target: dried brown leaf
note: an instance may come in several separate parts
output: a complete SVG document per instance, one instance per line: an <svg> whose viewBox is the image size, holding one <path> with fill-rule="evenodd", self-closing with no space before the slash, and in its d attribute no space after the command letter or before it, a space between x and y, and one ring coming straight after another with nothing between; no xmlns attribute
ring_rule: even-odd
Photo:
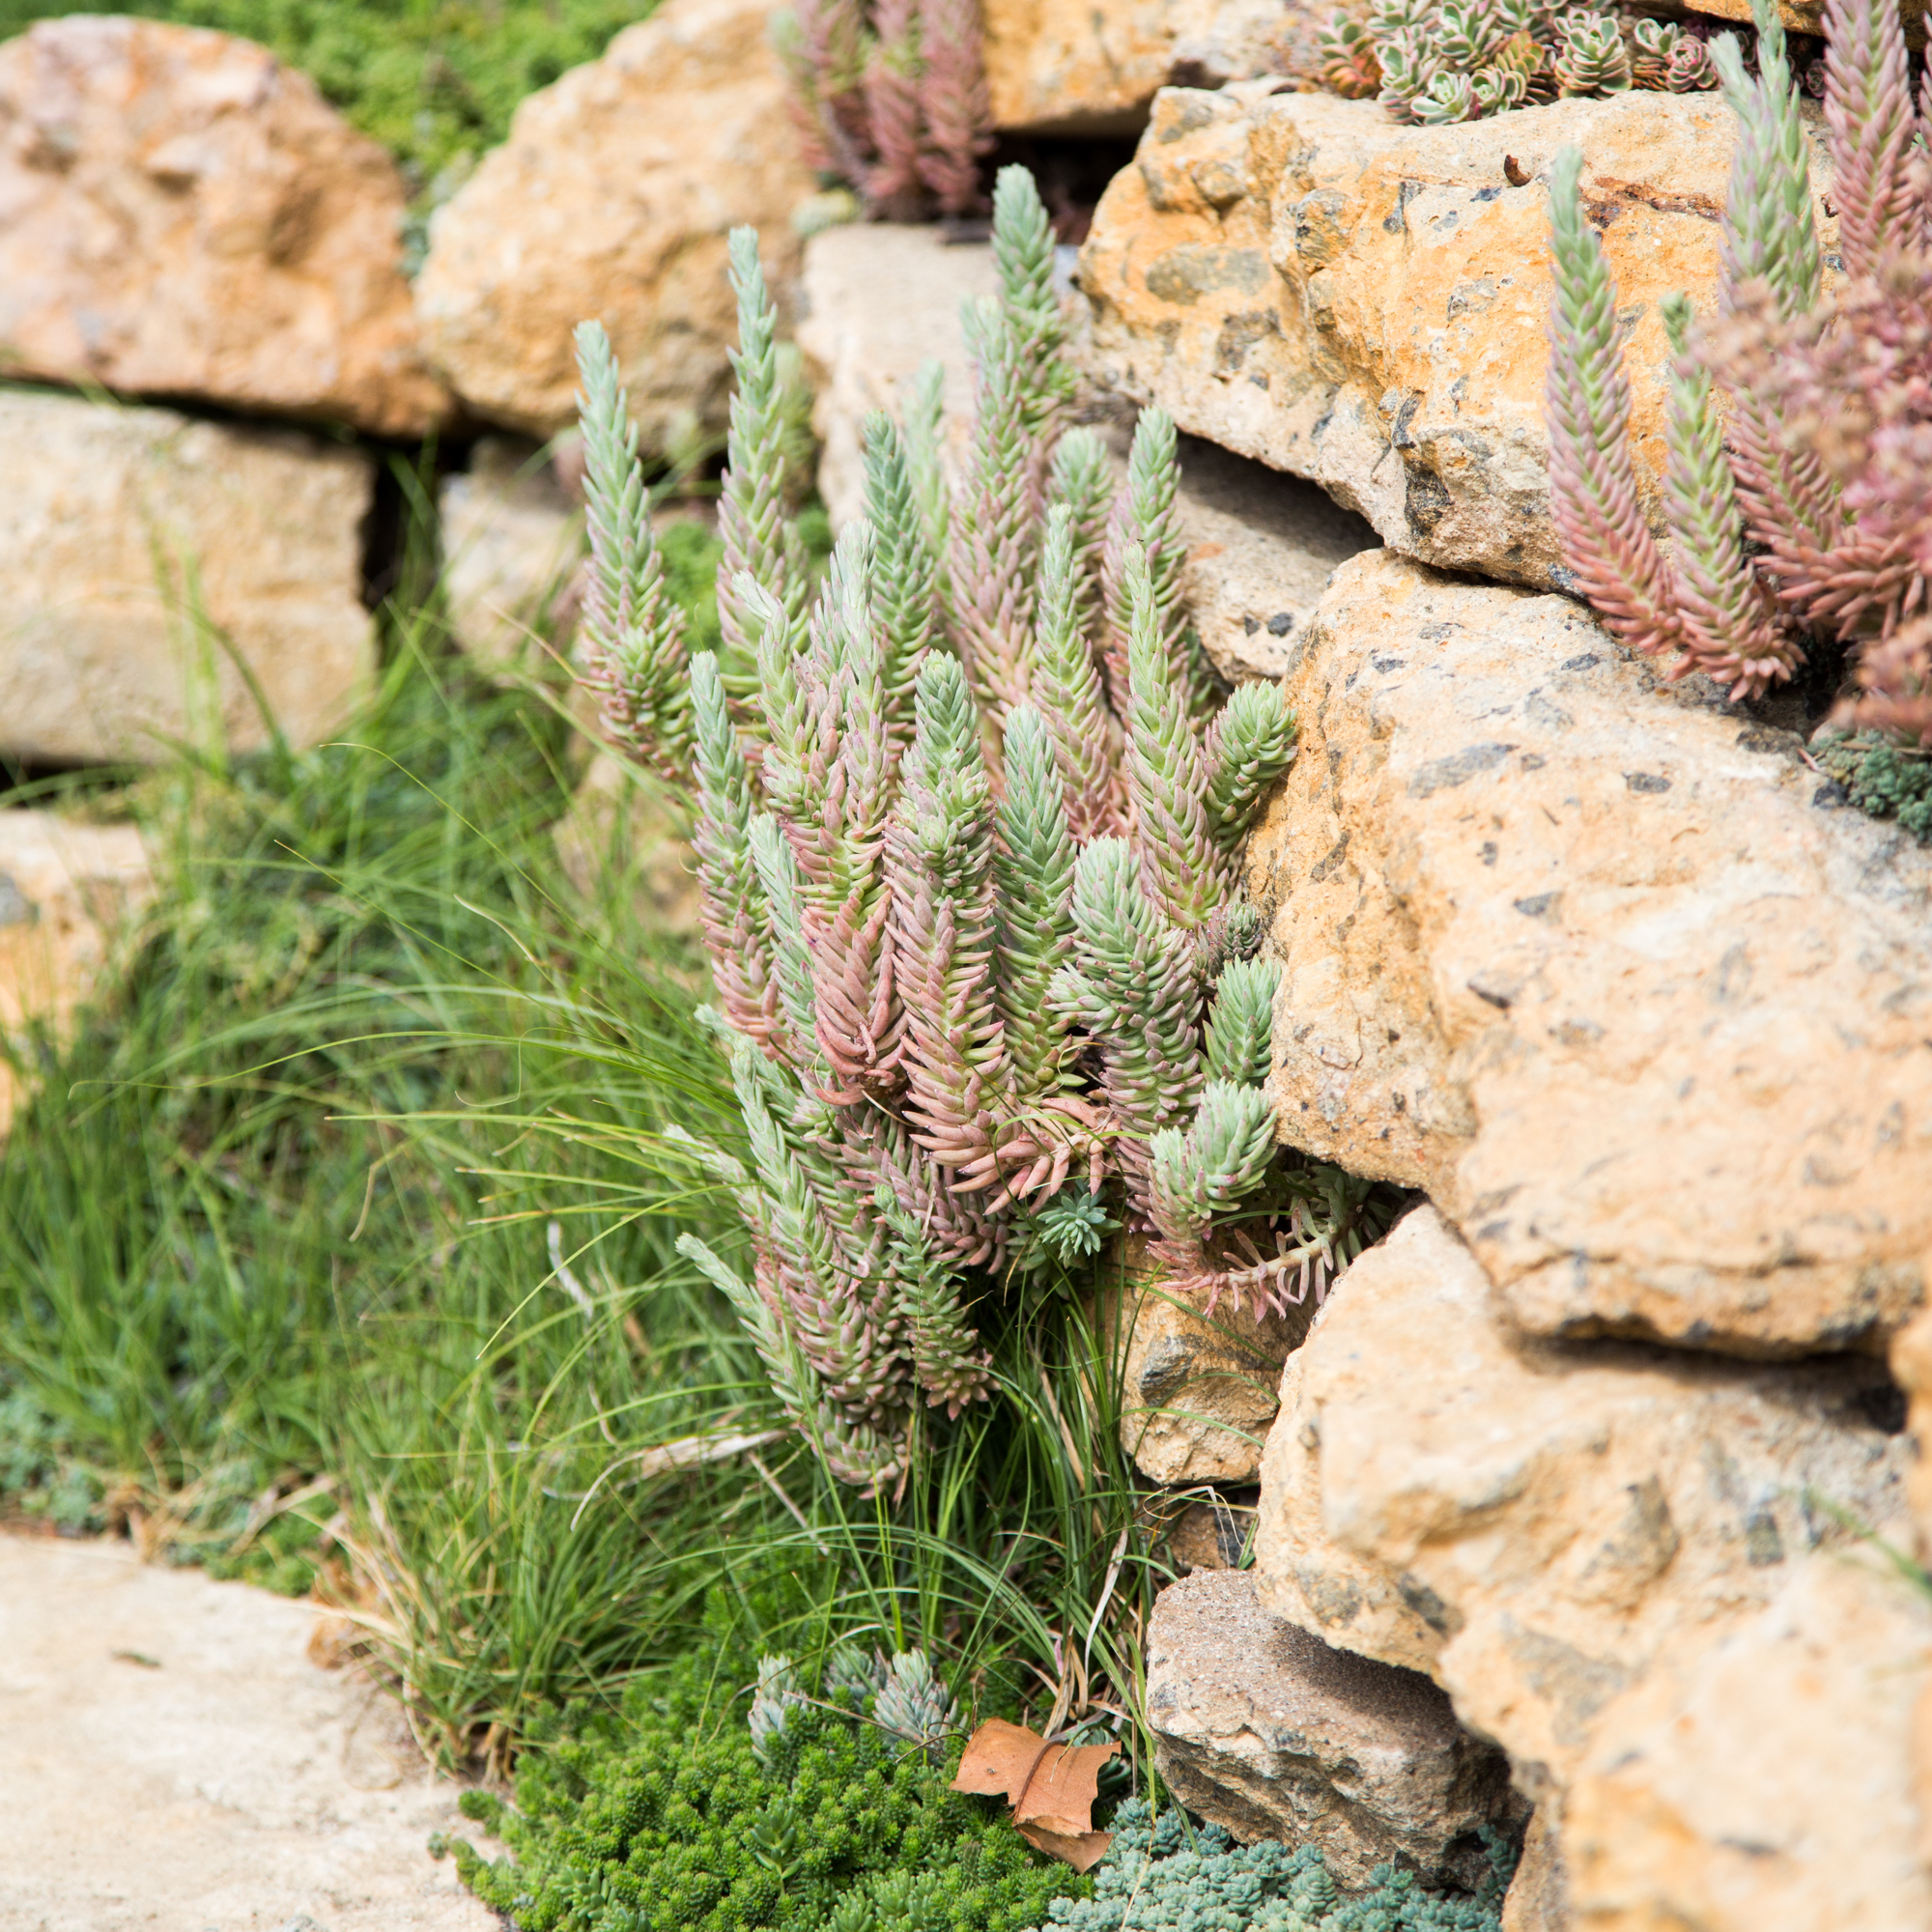
<svg viewBox="0 0 1932 1932"><path fill-rule="evenodd" d="M1024 1838L1037 1849L1065 1861L1077 1872L1085 1874L1104 1856L1112 1841L1112 1833L1107 1832L1090 1832L1073 1835L1049 1831L1036 1821L1019 1823L1016 1828Z"/></svg>
<svg viewBox="0 0 1932 1932"><path fill-rule="evenodd" d="M1050 1743L1029 1728L992 1719L976 1730L964 1752L952 1787L956 1791L1006 1798L1013 1810L1015 1826L1029 1842L1085 1873L1101 1857L1112 1835L1093 1830L1092 1816L1100 1767L1120 1750L1120 1745L1071 1747Z"/></svg>

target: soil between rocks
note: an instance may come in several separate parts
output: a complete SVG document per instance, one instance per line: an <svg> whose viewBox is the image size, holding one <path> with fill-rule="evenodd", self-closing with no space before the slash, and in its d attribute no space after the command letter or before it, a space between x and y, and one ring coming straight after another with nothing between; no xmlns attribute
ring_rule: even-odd
<svg viewBox="0 0 1932 1932"><path fill-rule="evenodd" d="M453 1864L430 1860L428 1835L458 1825L457 1786L433 1776L414 1749L396 1702L355 1671L319 1669L306 1656L315 1607L193 1572L142 1565L128 1546L0 1534L0 1932L284 1932L294 1921L305 1932L495 1932L497 1917L460 1889Z"/></svg>

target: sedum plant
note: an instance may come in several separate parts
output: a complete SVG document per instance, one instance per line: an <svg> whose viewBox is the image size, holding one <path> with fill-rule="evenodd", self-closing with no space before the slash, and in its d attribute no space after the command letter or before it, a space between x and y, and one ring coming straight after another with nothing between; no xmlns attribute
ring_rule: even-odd
<svg viewBox="0 0 1932 1932"><path fill-rule="evenodd" d="M1412 1871L1378 1865L1367 1890L1342 1892L1318 1847L1262 1840L1240 1846L1217 1824L1193 1827L1177 1807L1155 1810L1137 1797L1121 1804L1110 1822L1114 1841L1094 1871L1091 1896L1056 1899L1040 1932L1498 1932L1502 1899L1514 1863L1501 1833L1485 1833L1491 1867L1474 1897L1433 1893L1423 1889Z"/></svg>
<svg viewBox="0 0 1932 1932"><path fill-rule="evenodd" d="M1587 6L1564 7L1533 0L1375 0L1366 14L1339 10L1320 34L1319 72L1325 87L1351 98L1377 97L1398 121L1427 125L1454 124L1568 96L1606 95L1634 88L1687 92L1715 88L1719 83L1708 45L1699 35L1674 22L1631 17Z"/></svg>
<svg viewBox="0 0 1932 1932"><path fill-rule="evenodd" d="M484 1904L526 1932L1013 1932L1039 1921L1058 1896L1084 1894L1089 1883L1038 1858L993 1805L949 1789L962 1749L948 1693L920 1651L882 1660L835 1651L818 1696L806 1693L804 1674L781 1656L760 1662L749 1721L721 1695L742 1655L735 1633L715 1628L689 1659L632 1685L616 1709L581 1707L540 1718L507 1796L477 1787L464 1792L461 1809L506 1848L493 1862L459 1834L433 1838L432 1853L454 1856L462 1880Z"/></svg>
<svg viewBox="0 0 1932 1932"><path fill-rule="evenodd" d="M809 164L856 190L870 213L889 219L918 219L933 212L955 216L971 211L979 200L980 161L992 146L991 114L980 52L982 31L978 0L798 0L776 23L781 51L792 77L794 113L806 144Z"/></svg>
<svg viewBox="0 0 1932 1932"><path fill-rule="evenodd" d="M785 448L771 432L771 316L750 230L732 238L742 333L724 502L723 650L689 656L656 581L619 396L594 329L582 337L594 609L584 627L612 738L688 788L718 1009L751 1156L701 1155L742 1200L753 1251L749 1278L693 1238L685 1251L737 1307L785 1408L841 1479L874 1490L903 1475L913 1416L925 1406L955 1415L989 1393L991 1370L974 1300L1002 1279L1086 1266L1118 1230L1143 1238L1162 1278L1257 1312L1314 1292L1381 1226L1368 1184L1280 1156L1264 1094L1275 977L1254 914L1232 903L1247 827L1293 751L1294 724L1272 686L1208 702L1199 645L1179 599L1174 426L1148 411L1118 492L1097 437L1065 421L1072 385L1051 292L1047 224L1030 175L1007 169L994 196L1000 299L969 313L977 412L956 489L937 464L936 382L916 384L903 423L877 414L866 424L867 515L844 529L813 602L783 521Z"/></svg>
<svg viewBox="0 0 1932 1932"><path fill-rule="evenodd" d="M1932 633L1925 620L1927 572L1932 566L1932 229L1924 151L1932 94L1915 113L1900 17L1887 0L1829 0L1825 114L1845 280L1828 296L1793 78L1776 6L1757 0L1758 73L1747 75L1737 42L1725 36L1712 49L1740 128L1722 229L1719 314L1699 327L1682 296L1664 306L1674 353L1664 496L1669 550L1654 540L1640 507L1629 445L1631 396L1622 362L1614 284L1580 200L1580 156L1566 150L1553 168L1551 217L1555 279L1548 396L1552 510L1570 572L1612 631L1638 650L1669 659L1668 676L1704 671L1744 698L1790 679L1824 645L1850 647L1856 690L1840 711L1845 721L1909 746L1932 745Z"/></svg>

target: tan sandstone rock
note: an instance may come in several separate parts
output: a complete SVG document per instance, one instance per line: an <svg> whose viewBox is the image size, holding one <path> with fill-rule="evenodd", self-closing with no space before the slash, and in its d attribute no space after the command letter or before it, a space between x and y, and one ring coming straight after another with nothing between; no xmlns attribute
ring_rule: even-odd
<svg viewBox="0 0 1932 1932"><path fill-rule="evenodd" d="M206 400L241 410L335 419L385 436L418 436L446 414L449 397L423 361L400 249L406 189L392 158L325 103L312 81L253 43L219 33L133 18L82 15L43 21L0 47L0 371L125 392Z"/></svg>
<svg viewBox="0 0 1932 1932"><path fill-rule="evenodd" d="M972 411L971 375L960 313L963 303L998 294L998 278L989 243L952 244L936 224L852 223L821 231L805 242L797 333L814 386L813 427L820 443L817 486L836 527L865 512L863 419L874 409L899 414L910 382L925 362L936 358L945 369L945 417L955 443L963 440Z"/></svg>
<svg viewBox="0 0 1932 1932"><path fill-rule="evenodd" d="M984 58L995 125L1004 129L1089 134L1131 131L1140 128L1155 90L1172 81L1210 88L1240 77L1284 72L1293 34L1317 9L1276 0L985 0Z"/></svg>
<svg viewBox="0 0 1932 1932"><path fill-rule="evenodd" d="M1584 196L1601 225L1623 313L1634 318L1628 348L1638 476L1658 516L1667 355L1657 301L1680 288L1710 310L1734 122L1718 96L1634 92L1601 99L1573 99L1438 129L1398 127L1378 104L1314 94L1267 94L1260 84L1214 93L1173 89L1158 97L1135 164L1115 178L1097 211L1079 274L1093 309L1090 361L1103 386L1169 408L1182 429L1320 483L1369 521L1391 546L1436 565L1547 587L1558 560L1548 511L1543 401L1546 366L1548 167L1560 145L1581 146ZM1512 157L1528 185L1513 185L1504 164Z"/></svg>
<svg viewBox="0 0 1932 1932"><path fill-rule="evenodd" d="M447 476L441 485L440 516L443 559L441 578L453 632L465 650L488 666L508 668L532 652L531 637L569 580L582 547L581 513L540 454L507 438L483 438L472 449L469 470Z"/></svg>
<svg viewBox="0 0 1932 1932"><path fill-rule="evenodd" d="M1932 1923L1932 1884L1918 1858L1911 1760L1912 1704L1927 1681L1932 1607L1845 1525L1900 1538L1909 1443L1882 1428L1890 1388L1877 1364L1851 1355L1789 1366L1747 1365L1624 1345L1521 1342L1497 1322L1482 1267L1433 1208L1422 1208L1354 1264L1333 1292L1284 1379L1284 1410L1269 1437L1257 1552L1262 1603L1338 1645L1428 1672L1450 1692L1462 1721L1506 1747L1520 1790L1561 1804L1561 1852L1575 1924L1619 1931L1695 1925L1706 1932L1809 1932Z"/></svg>
<svg viewBox="0 0 1932 1932"><path fill-rule="evenodd" d="M1122 1359L1121 1441L1143 1474L1156 1483L1251 1483L1260 1469L1263 1442L1277 1411L1281 1366L1301 1339L1313 1313L1312 1303L1262 1318L1223 1308L1208 1316L1168 1285L1132 1279L1122 1293L1122 1306L1131 1304L1132 1319Z"/></svg>
<svg viewBox="0 0 1932 1932"><path fill-rule="evenodd" d="M128 928L128 922L152 895L153 882L141 833L132 825L94 825L44 810L0 810L0 1031L16 1037L28 1027L44 1026L56 1040L68 1038L75 1013L96 991ZM14 1066L0 1063L0 1133L4 1133L22 1096L23 1081Z"/></svg>
<svg viewBox="0 0 1932 1932"><path fill-rule="evenodd" d="M578 68L518 107L510 136L434 217L428 257L415 288L417 310L431 355L465 400L489 419L543 437L574 420L577 381L572 333L580 320L600 319L611 334L645 445L661 450L724 425L730 384L725 352L737 342L734 303L726 277L727 233L737 223L754 224L781 304L790 304L800 249L788 216L814 188L786 109L785 82L769 40L767 0L668 0L647 19L616 36L600 61Z"/></svg>
<svg viewBox="0 0 1932 1932"><path fill-rule="evenodd" d="M1566 598L1454 582L1381 551L1344 563L1309 624L1285 690L1300 723L1299 753L1250 844L1248 887L1283 966L1274 1045L1284 1138L1353 1171L1426 1188L1480 1256L1512 1321L1541 1334L1627 1333L1751 1354L1880 1345L1924 1299L1932 1225L1932 854L1890 826L1837 809L1796 739L1752 721L1707 688L1664 686Z"/></svg>
<svg viewBox="0 0 1932 1932"><path fill-rule="evenodd" d="M963 301L997 292L997 277L989 245L948 245L936 228L866 224L826 231L807 242L799 339L815 376L814 425L821 442L818 487L836 525L864 512L863 419L871 409L898 410L906 384L929 357L944 362L950 444L956 456L969 431L972 403L968 358L959 314ZM1376 544L1373 530L1319 489L1191 437L1181 440L1179 511L1191 547L1183 587L1202 639L1217 668L1232 681L1279 676L1292 659L1294 637L1339 562ZM1128 433L1115 424L1106 430L1123 470Z"/></svg>
<svg viewBox="0 0 1932 1932"><path fill-rule="evenodd" d="M154 758L181 737L203 739L217 724L232 750L261 747L269 733L247 681L215 636L231 643L288 738L311 744L335 725L375 670L374 622L361 602L361 525L370 507L374 473L370 458L290 431L242 431L151 408L121 408L41 391L0 389L0 447L10 452L9 488L0 494L0 749L44 763Z"/></svg>
<svg viewBox="0 0 1932 1932"><path fill-rule="evenodd" d="M1250 1571L1202 1571L1161 1591L1149 1626L1146 1708L1160 1774L1186 1808L1225 1827L1240 1839L1273 1838L1320 1847L1339 1884L1366 1886L1376 1865L1395 1862L1417 1871L1427 1884L1474 1886L1489 1866L1479 1831L1505 1819L1513 1804L1503 1758L1457 1723L1449 1699L1429 1678L1339 1650L1262 1608Z"/></svg>

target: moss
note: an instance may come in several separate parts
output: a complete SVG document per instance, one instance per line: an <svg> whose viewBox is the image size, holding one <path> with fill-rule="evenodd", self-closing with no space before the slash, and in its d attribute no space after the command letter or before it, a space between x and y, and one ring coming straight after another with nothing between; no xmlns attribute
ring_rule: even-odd
<svg viewBox="0 0 1932 1932"><path fill-rule="evenodd" d="M233 33L257 41L315 79L324 95L352 121L395 153L418 191L448 170L459 173L506 135L513 110L525 96L553 82L570 68L598 57L615 32L651 13L651 0L129 0L117 11ZM99 10L88 0L0 0L0 39L21 31L37 18Z"/></svg>
<svg viewBox="0 0 1932 1932"><path fill-rule="evenodd" d="M744 1702L727 1688L749 1673L699 1653L648 1690L634 1689L617 1716L581 1714L558 1721L555 1736L525 1752L511 1804L472 1790L463 1808L509 1846L509 1857L491 1864L461 1839L445 1844L479 1899L530 1932L1012 1932L1039 1921L1071 1876L1032 1854L994 1803L949 1791L960 1746L955 1739L942 1763L858 1715L815 1706L795 1709L766 1744L763 1763L754 1751Z"/></svg>
<svg viewBox="0 0 1932 1932"><path fill-rule="evenodd" d="M1868 735L1833 739L1820 750L1820 763L1845 789L1853 805L1875 818L1895 820L1918 841L1932 843L1932 752L1908 750Z"/></svg>

